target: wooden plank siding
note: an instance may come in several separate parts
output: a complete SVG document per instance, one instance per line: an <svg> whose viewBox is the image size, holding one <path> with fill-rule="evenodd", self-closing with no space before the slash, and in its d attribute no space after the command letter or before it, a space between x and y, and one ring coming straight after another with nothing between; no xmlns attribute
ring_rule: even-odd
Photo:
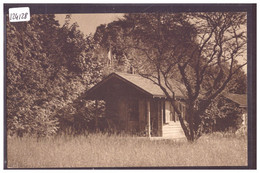
<svg viewBox="0 0 260 173"><path fill-rule="evenodd" d="M151 121L150 119L151 127L151 135L154 136L162 136L163 117L163 101L159 99L152 99L150 102L151 106L150 108L151 112L150 115Z"/></svg>
<svg viewBox="0 0 260 173"><path fill-rule="evenodd" d="M127 118L127 99L123 97L119 98L118 106L119 112L118 110L119 114L119 123L120 123L119 125L121 130L126 131L127 131L128 127Z"/></svg>
<svg viewBox="0 0 260 173"><path fill-rule="evenodd" d="M155 99L154 98L151 102L151 132L152 136L158 136L158 101Z"/></svg>
<svg viewBox="0 0 260 173"><path fill-rule="evenodd" d="M146 100L141 98L138 100L139 116L139 130L141 134L144 134L146 129L147 122L146 118L147 120L146 105Z"/></svg>
<svg viewBox="0 0 260 173"><path fill-rule="evenodd" d="M117 97L112 100L110 99L106 106L106 110L109 122L111 126L109 127L114 128L118 131L125 132L131 134L138 134L142 136L153 137L183 137L183 133L176 114L175 115L174 110L169 101L163 99L155 98L140 98L133 97L135 98L125 97ZM130 117L134 115L129 110L133 102L138 105L138 120ZM178 105L182 112L182 115L186 118L185 108L180 102ZM113 121L113 123L110 122Z"/></svg>
<svg viewBox="0 0 260 173"><path fill-rule="evenodd" d="M148 130L147 128L148 133L148 137L151 137L151 104L150 100L148 100L146 101L147 107L146 111L147 109L147 115L144 116L147 116L147 126Z"/></svg>
<svg viewBox="0 0 260 173"><path fill-rule="evenodd" d="M157 134L160 138L162 136L163 132L162 128L163 126L163 103L164 101L160 99L160 101L159 99L157 103L158 107L158 127L157 131L158 130Z"/></svg>
<svg viewBox="0 0 260 173"><path fill-rule="evenodd" d="M172 120L171 115L171 109L170 102L169 101L165 101L165 123L167 123Z"/></svg>

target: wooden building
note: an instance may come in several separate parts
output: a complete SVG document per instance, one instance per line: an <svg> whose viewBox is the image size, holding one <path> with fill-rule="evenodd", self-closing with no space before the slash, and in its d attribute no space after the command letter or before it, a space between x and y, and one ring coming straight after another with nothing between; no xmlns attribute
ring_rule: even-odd
<svg viewBox="0 0 260 173"><path fill-rule="evenodd" d="M136 74L120 73L112 73L96 85L87 91L84 99L91 100L101 100L105 101L106 110L105 115L110 124L118 131L123 131L127 133L135 133L151 137L166 137L177 138L184 137L184 134L180 125L177 115L174 110L161 88L150 80ZM183 95L179 88L181 84L176 81L175 97L178 101L178 105L184 118L186 117L185 112L186 112L185 105L182 101Z"/></svg>

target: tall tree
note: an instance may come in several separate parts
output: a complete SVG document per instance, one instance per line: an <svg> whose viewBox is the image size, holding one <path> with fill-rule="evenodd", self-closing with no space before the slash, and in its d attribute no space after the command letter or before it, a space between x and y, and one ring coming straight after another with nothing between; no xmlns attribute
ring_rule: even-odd
<svg viewBox="0 0 260 173"><path fill-rule="evenodd" d="M188 140L193 141L201 136L201 125L203 114L211 103L226 87L233 77L246 63L238 66L237 59L243 55L246 47L246 31L242 28L246 23L246 13L193 13L182 16L184 17L175 21L177 26L181 27L179 35L174 38L178 41L173 46L170 58L172 63L163 63L164 57L165 57L163 51L165 46L162 47L155 45L154 49L158 52L152 62L155 66L156 76L152 76L154 81L158 84L169 98L172 98L172 105L178 110L175 102L174 93L171 86L169 74L173 74L171 68L177 68L186 89L186 97L185 101L187 106L187 112L188 118L187 125L183 120L179 111L177 111L184 132ZM160 28L161 22L161 18L159 16L157 28L159 42L164 42L163 32ZM194 28L195 30L195 35L193 35L188 32ZM148 57L147 60L152 59Z"/></svg>
<svg viewBox="0 0 260 173"><path fill-rule="evenodd" d="M100 76L100 64L97 60L97 58L92 56L93 40L91 36L86 37L79 31L76 23L70 24L70 16L67 16L66 22L63 26L59 26L58 21L56 21L54 15L32 15L30 22L18 23L7 23L7 30L6 34L7 42L7 80L6 84L7 88L7 125L8 131L14 132L21 136L25 133L41 136L48 136L56 133L61 124L60 119L61 114L57 115L60 110L72 102L91 85L93 85Z"/></svg>
<svg viewBox="0 0 260 173"><path fill-rule="evenodd" d="M113 25L120 26L119 32L123 34L114 34L113 38L119 40L118 37L125 41L120 43L125 55L131 60L131 63L136 69L139 74L151 80L156 84L160 86L178 114L181 125L188 140L193 141L199 138L201 135L202 122L205 111L216 97L218 97L228 86L233 77L241 72L242 67L246 65L246 59L242 64L237 61L245 56L246 46L246 13L224 12L216 12L212 13L184 13L182 14L176 13L129 14L122 20ZM171 79L177 79L185 85L185 88L180 88L185 95L185 102L187 106L188 121L184 121L178 108L174 94L174 87Z"/></svg>

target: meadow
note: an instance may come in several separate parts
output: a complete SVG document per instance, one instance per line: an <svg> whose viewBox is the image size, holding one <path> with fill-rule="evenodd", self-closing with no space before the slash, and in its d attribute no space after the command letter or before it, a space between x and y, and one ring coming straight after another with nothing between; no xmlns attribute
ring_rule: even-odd
<svg viewBox="0 0 260 173"><path fill-rule="evenodd" d="M43 168L98 167L165 167L200 166L247 166L247 138L220 134L207 135L202 137L194 143L190 143L185 140L151 140L147 138L134 137L121 135L121 136L101 134L91 134L74 137L72 136L60 136L53 138L47 138L38 140L34 138L25 137L21 138L13 137L7 139L7 168Z"/></svg>

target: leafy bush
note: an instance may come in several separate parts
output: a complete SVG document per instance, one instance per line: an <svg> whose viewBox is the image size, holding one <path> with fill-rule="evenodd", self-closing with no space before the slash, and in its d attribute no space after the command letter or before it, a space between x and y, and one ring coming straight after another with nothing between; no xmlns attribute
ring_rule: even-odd
<svg viewBox="0 0 260 173"><path fill-rule="evenodd" d="M242 119L242 110L234 103L229 101L223 97L218 97L220 98L215 99L207 110L203 118L203 129L204 133L207 133L216 131L220 131L224 132L225 131L229 131L234 132L239 129L242 125L243 120Z"/></svg>
<svg viewBox="0 0 260 173"><path fill-rule="evenodd" d="M79 97L79 98L73 101L73 103L69 104L58 111L58 117L60 125L59 133L63 133L71 135L71 134L78 135L87 133L92 132L97 130L95 119L95 117L99 119L98 122L100 122L100 120L104 115L104 102L100 101L98 101L98 105L97 109L94 101L87 101Z"/></svg>
<svg viewBox="0 0 260 173"><path fill-rule="evenodd" d="M14 116L13 120L12 121L12 125L9 129L9 134L12 135L16 134L17 136L21 137L25 134L27 133L31 135L31 136L42 137L50 136L57 133L58 127L58 120L53 114L50 110L44 109L37 106L34 106L32 110L30 109L24 109L23 113L21 112L16 115L18 116Z"/></svg>

